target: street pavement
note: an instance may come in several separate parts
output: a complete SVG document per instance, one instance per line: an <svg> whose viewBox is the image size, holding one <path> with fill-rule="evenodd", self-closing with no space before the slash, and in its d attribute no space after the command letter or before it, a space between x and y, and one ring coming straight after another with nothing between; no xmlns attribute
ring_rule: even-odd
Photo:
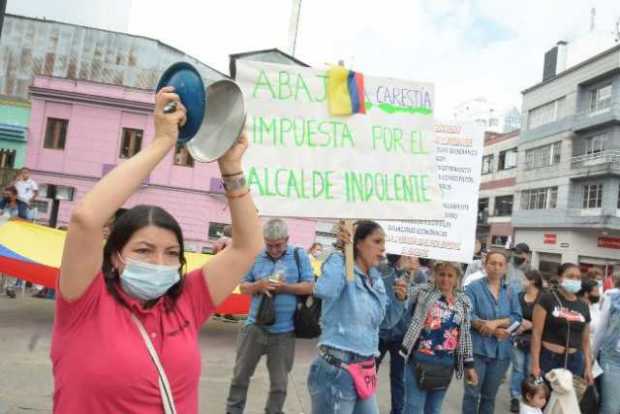
<svg viewBox="0 0 620 414"><path fill-rule="evenodd" d="M0 414L52 413L53 384L49 352L54 311L54 301L20 296L14 300L0 294ZM212 320L201 330L200 339L202 354L202 376L200 380L200 413L224 413L227 394L235 357L236 335L242 324ZM290 378L287 400L284 411L288 414L309 414L310 402L306 384L308 369L315 355L316 342L311 340L297 340L295 364ZM262 361L252 380L246 410L246 414L261 414L268 394L269 380L265 365ZM461 381L453 380L443 407L442 413L460 413L463 390ZM381 368L379 381L378 398L381 413L389 414L389 370ZM509 413L509 398L506 383L499 390L495 413ZM386 369L389 361L387 356L384 365Z"/></svg>

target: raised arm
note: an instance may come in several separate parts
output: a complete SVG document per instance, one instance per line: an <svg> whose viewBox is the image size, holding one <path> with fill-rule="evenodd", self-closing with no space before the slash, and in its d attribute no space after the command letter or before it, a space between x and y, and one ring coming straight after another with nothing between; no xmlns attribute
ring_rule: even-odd
<svg viewBox="0 0 620 414"><path fill-rule="evenodd" d="M68 300L75 300L84 293L100 269L102 262L103 228L108 220L129 198L139 187L157 165L175 145L178 137L178 125L185 121L185 110L180 103L179 97L173 93L174 88L163 88L157 95L154 115L155 127L155 136L153 142L137 154L115 168L99 181L80 201L73 209L68 228L61 265L59 285L62 296ZM179 110L171 114L163 114L163 107L171 100L177 101Z"/></svg>
<svg viewBox="0 0 620 414"><path fill-rule="evenodd" d="M263 240L261 232L261 227L257 211L247 186L237 190L226 192L230 211L232 228L232 238L231 245L215 256L204 266L203 270L213 301L216 306L220 304L229 296L252 265L263 246ZM248 139L243 133L238 141L218 162L222 176L234 180L239 179L242 175L242 157L248 146Z"/></svg>

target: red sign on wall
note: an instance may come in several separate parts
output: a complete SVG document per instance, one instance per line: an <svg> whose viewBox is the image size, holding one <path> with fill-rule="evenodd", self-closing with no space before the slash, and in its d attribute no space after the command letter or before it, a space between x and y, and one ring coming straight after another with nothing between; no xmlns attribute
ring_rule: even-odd
<svg viewBox="0 0 620 414"><path fill-rule="evenodd" d="M601 247L613 249L620 249L620 238L618 237L599 237L598 240L598 247Z"/></svg>
<svg viewBox="0 0 620 414"><path fill-rule="evenodd" d="M557 240L557 235L554 233L545 233L544 236L544 244L556 244Z"/></svg>

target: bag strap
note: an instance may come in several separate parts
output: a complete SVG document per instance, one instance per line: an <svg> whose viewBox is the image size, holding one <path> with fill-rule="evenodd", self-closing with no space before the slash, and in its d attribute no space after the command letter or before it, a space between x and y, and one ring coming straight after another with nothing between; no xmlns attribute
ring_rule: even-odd
<svg viewBox="0 0 620 414"><path fill-rule="evenodd" d="M299 248L295 248L294 251L294 257L298 273L298 283L301 282L301 270L300 259Z"/></svg>
<svg viewBox="0 0 620 414"><path fill-rule="evenodd" d="M568 363L568 358L569 354L568 352L569 348L570 332L570 322L567 318L566 320L567 326L567 334L565 347L564 360L564 369L567 369ZM560 313L562 308L562 303L554 289L550 290L554 296L560 307Z"/></svg>
<svg viewBox="0 0 620 414"><path fill-rule="evenodd" d="M159 383L160 393L165 414L176 414L176 410L171 389L165 372L161 363L158 355L141 321L132 312L131 315L132 320L136 325L144 341L151 358L151 359L157 370L159 375Z"/></svg>

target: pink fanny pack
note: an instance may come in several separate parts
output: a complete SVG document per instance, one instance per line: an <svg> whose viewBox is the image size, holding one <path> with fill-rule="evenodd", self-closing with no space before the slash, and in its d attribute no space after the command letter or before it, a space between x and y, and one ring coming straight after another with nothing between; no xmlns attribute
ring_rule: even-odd
<svg viewBox="0 0 620 414"><path fill-rule="evenodd" d="M371 360L348 364L343 364L343 366L352 377L357 395L360 399L365 400L373 396L376 391L377 381L375 361L374 359L369 359Z"/></svg>

